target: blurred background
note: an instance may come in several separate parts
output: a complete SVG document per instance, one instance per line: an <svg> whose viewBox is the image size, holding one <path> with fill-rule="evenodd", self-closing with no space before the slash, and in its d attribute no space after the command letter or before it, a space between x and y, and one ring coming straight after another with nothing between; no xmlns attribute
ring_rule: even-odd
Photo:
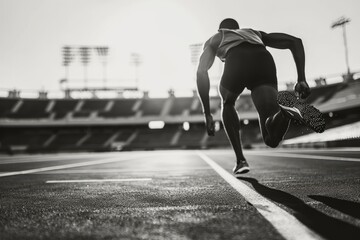
<svg viewBox="0 0 360 240"><path fill-rule="evenodd" d="M360 7L360 2L353 0L331 1L251 1L225 0L221 1L159 0L50 0L0 0L0 83L0 151L7 154L22 153L180 149L229 148L229 144L220 120L220 99L217 92L217 86L224 64L216 60L210 72L211 82L211 107L216 123L216 137L208 137L204 127L201 104L196 93L195 73L203 43L216 32L221 19L230 17L236 19L242 28L251 28L267 32L283 32L302 38L305 47L307 80L313 91L307 101L320 109L326 118L327 128L323 134L315 134L308 129L292 125L282 145L286 148L313 147L351 147L360 146L360 47L360 18L357 11ZM236 103L242 127L241 137L246 149L265 148L258 125L257 114L249 94L246 90ZM280 90L292 90L297 78L295 65L290 51L269 49L275 59Z"/></svg>

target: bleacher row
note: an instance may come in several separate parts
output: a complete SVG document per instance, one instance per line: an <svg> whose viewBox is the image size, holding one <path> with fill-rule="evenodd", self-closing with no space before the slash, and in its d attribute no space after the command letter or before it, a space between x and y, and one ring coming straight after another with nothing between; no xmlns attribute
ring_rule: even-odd
<svg viewBox="0 0 360 240"><path fill-rule="evenodd" d="M225 132L222 128L216 133L216 137L210 137L206 134L204 124L191 124L190 130L184 130L181 125L174 124L172 125L167 125L162 129L150 129L144 126L98 127L88 127L49 128L26 128L4 129L0 137L0 152L52 152L75 151L87 151L136 150L165 149L185 149L202 148L230 146ZM261 141L261 136L259 130L251 126L245 126L242 131L244 136L243 141L245 145Z"/></svg>
<svg viewBox="0 0 360 240"><path fill-rule="evenodd" d="M109 99L22 99L0 98L0 152L50 152L73 151L95 151L118 150L151 149L231 147L221 126L215 137L208 137L205 131L202 113L201 103L197 97L170 97L165 98ZM312 89L312 93L307 101L319 107L324 113L326 119L327 129L360 121L360 80L352 83L341 83ZM242 139L244 146L249 147L263 143L257 119L257 114L250 95L245 94L235 103L240 115L242 127ZM290 126L286 139L300 136L311 132L311 130L296 126ZM220 107L221 101L219 97L212 97L210 105L216 121L220 121ZM164 129L149 129L148 123L154 120L163 120L165 124ZM190 129L184 129L183 122L190 124Z"/></svg>
<svg viewBox="0 0 360 240"><path fill-rule="evenodd" d="M168 116L172 117L183 116L197 116L202 114L202 109L201 104L197 96L192 97L147 98L125 99L127 98L117 99L22 99L0 98L0 121L3 119L46 119L51 120L91 118L110 119L114 118L149 117L154 116L161 117ZM340 98L344 98L344 96L350 96L357 92L360 92L360 84L356 81L351 84L342 83L323 86L312 89L312 93L306 101L310 103L319 106L333 105ZM236 109L241 113L255 113L255 107L249 94L240 95L239 99L236 103ZM219 96L210 98L210 106L213 114L219 113L221 101ZM252 114L250 118L256 118L256 115Z"/></svg>
<svg viewBox="0 0 360 240"><path fill-rule="evenodd" d="M131 99L44 99L18 99L0 98L0 118L13 119L48 119L55 120L69 118L119 118L155 116L165 116L202 115L202 110L201 103L197 97L179 98L153 98ZM236 105L239 111L246 112L255 110L249 95L243 95ZM215 97L210 99L211 110L213 114L220 110L220 97Z"/></svg>

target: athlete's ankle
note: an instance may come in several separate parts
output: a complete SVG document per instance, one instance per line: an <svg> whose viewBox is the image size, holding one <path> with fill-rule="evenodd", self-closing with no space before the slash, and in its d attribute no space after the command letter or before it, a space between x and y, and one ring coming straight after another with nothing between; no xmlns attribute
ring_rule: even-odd
<svg viewBox="0 0 360 240"><path fill-rule="evenodd" d="M239 164L245 161L246 163L246 161L245 157L241 158L238 158L236 162L238 164Z"/></svg>

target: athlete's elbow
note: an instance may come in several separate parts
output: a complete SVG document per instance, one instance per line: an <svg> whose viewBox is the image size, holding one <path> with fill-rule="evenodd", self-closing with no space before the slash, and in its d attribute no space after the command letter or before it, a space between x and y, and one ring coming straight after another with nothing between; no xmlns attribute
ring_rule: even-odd
<svg viewBox="0 0 360 240"><path fill-rule="evenodd" d="M296 49L303 48L303 44L302 39L295 37L294 37L291 42L290 45L290 49L294 49L294 50Z"/></svg>

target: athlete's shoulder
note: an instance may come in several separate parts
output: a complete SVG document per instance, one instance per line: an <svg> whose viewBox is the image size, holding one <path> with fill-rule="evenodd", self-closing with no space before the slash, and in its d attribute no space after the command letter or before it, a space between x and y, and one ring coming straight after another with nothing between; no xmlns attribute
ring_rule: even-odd
<svg viewBox="0 0 360 240"><path fill-rule="evenodd" d="M206 41L204 45L204 49L207 48L217 49L221 42L222 38L222 34L223 33L219 32L215 34Z"/></svg>
<svg viewBox="0 0 360 240"><path fill-rule="evenodd" d="M250 32L251 32L259 36L260 37L262 37L261 31L250 28L247 28L243 30Z"/></svg>

